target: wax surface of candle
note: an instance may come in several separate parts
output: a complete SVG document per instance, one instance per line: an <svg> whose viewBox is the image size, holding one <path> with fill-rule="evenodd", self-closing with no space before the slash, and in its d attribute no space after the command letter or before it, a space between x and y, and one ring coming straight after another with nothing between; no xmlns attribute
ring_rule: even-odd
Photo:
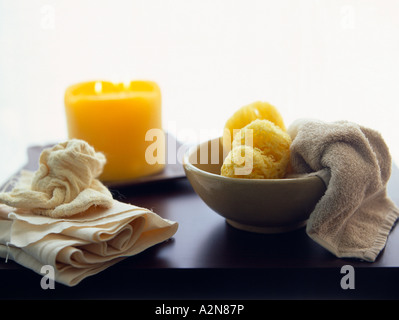
<svg viewBox="0 0 399 320"><path fill-rule="evenodd" d="M65 93L65 107L69 139L76 138L84 140L93 146L96 150L104 153L107 159L103 174L99 178L104 181L116 181L133 179L161 171L164 167L164 162L160 161L152 164L147 161L145 156L147 148L155 142L151 140L146 141L146 133L152 129L162 130L161 97L160 87L154 82L148 81L133 81L129 83L114 83L103 81L93 81L70 86ZM164 159L165 149L156 147L157 159Z"/></svg>

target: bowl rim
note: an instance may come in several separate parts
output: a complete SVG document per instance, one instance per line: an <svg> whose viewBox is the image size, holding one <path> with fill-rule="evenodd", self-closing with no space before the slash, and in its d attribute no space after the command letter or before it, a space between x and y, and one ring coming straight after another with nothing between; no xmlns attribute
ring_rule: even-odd
<svg viewBox="0 0 399 320"><path fill-rule="evenodd" d="M210 139L197 144L190 147L186 150L183 156L183 166L185 170L189 170L194 171L199 174L206 177L211 177L222 181L234 183L249 183L253 184L278 183L285 183L302 181L307 180L312 180L316 179L321 180L317 175L311 175L311 173L306 173L302 176L292 177L277 179L255 179L237 178L227 177L202 170L193 165L189 160L189 158L193 152L197 150L203 144L208 143L217 139L221 139L218 137L216 138Z"/></svg>

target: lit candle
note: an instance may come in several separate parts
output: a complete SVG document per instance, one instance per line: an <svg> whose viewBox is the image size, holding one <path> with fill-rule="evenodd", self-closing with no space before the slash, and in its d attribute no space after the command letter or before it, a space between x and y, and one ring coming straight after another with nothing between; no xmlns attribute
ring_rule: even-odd
<svg viewBox="0 0 399 320"><path fill-rule="evenodd" d="M100 179L104 181L115 181L128 180L159 172L164 168L164 161L146 161L146 150L154 142L146 140L146 133L152 129L162 130L161 99L161 93L157 83L149 81L133 81L129 83L114 83L103 81L93 81L72 85L65 91L65 105L68 133L70 139L75 138L85 140L97 150L105 154L107 161ZM165 148L157 148L157 159L164 159Z"/></svg>

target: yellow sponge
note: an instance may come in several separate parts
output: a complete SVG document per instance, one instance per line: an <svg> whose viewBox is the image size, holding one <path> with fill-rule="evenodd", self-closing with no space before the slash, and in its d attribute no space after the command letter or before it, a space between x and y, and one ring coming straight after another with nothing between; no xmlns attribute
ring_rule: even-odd
<svg viewBox="0 0 399 320"><path fill-rule="evenodd" d="M224 128L225 132L229 134L231 138L230 143L234 137L234 130L238 130L241 129L252 122L257 119L264 120L268 120L272 122L276 125L280 127L283 131L287 131L284 123L283 118L279 112L276 107L267 102L260 101L256 101L248 105L246 105L237 110L227 121Z"/></svg>
<svg viewBox="0 0 399 320"><path fill-rule="evenodd" d="M229 177L253 179L279 179L285 176L289 162L291 139L289 134L269 120L262 120L256 119L241 129L234 137L231 150L227 156L221 169L221 175Z"/></svg>

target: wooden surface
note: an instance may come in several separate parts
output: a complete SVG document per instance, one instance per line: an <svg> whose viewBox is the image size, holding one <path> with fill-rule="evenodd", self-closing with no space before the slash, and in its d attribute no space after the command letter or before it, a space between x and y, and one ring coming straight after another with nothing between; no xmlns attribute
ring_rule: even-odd
<svg viewBox="0 0 399 320"><path fill-rule="evenodd" d="M224 219L207 207L195 193L185 178L179 179L128 186L110 189L116 199L149 208L161 216L179 222L179 229L173 238L155 246L136 256L130 257L100 273L83 280L77 287L69 288L56 283L56 290L42 290L40 286L40 276L10 260L7 264L0 260L0 282L5 290L1 290L0 298L91 298L180 299L195 298L242 299L319 298L323 299L338 298L399 298L397 287L399 283L399 231L397 227L392 230L385 248L374 264L350 259L338 259L308 237L304 228L289 233L264 235L237 230L227 224ZM342 266L349 264L355 268L356 286L354 290L345 290L341 288L340 281L343 276L340 272ZM391 198L398 204L399 176L398 168L394 166L388 189ZM37 160L38 150L32 149L26 168L34 170Z"/></svg>

